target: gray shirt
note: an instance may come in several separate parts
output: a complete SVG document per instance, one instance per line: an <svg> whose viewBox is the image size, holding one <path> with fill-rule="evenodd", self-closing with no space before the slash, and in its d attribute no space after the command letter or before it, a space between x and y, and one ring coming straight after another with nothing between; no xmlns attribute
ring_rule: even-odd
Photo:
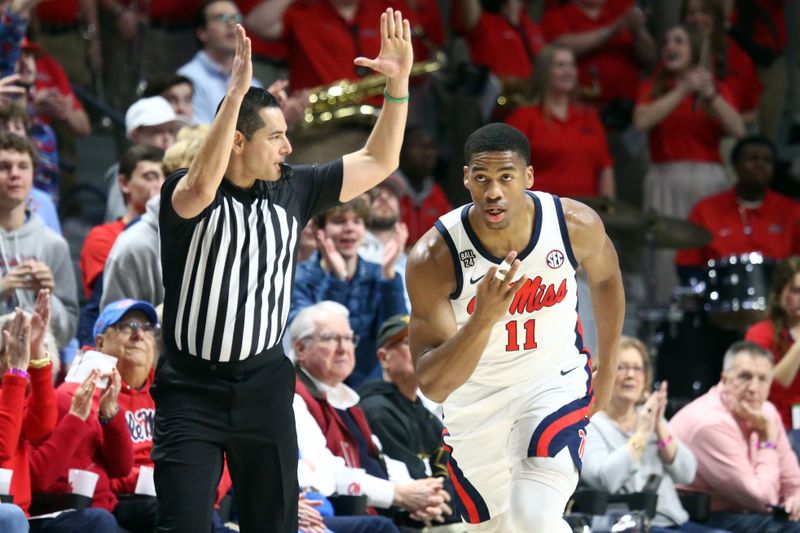
<svg viewBox="0 0 800 533"><path fill-rule="evenodd" d="M653 525L661 527L680 525L688 521L688 514L682 506L675 488L676 483L690 483L694 478L697 465L694 455L681 443L677 441L677 452L671 464L665 464L659 456L655 434L651 435L639 461L635 463L627 445L628 440L632 434L623 430L603 412L599 412L591 419L591 423L586 439L586 446L581 479L593 488L604 490L612 494L627 494L641 491L650 475L655 474L663 477L658 490L658 501Z"/></svg>

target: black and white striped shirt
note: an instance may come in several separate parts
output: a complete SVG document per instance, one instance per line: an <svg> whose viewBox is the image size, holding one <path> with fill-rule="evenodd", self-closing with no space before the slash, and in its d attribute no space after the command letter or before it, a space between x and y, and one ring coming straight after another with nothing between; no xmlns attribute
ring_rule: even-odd
<svg viewBox="0 0 800 533"><path fill-rule="evenodd" d="M320 212L339 203L343 169L341 158L326 164L295 167L293 179L270 183L259 180L251 189L240 189L224 178L213 201L199 216L186 220L177 215L172 205L173 191L186 170L179 170L168 178L162 187L160 218L160 243L165 296L162 324L165 350L220 362L242 361L280 344L288 316L299 236L307 221Z"/></svg>

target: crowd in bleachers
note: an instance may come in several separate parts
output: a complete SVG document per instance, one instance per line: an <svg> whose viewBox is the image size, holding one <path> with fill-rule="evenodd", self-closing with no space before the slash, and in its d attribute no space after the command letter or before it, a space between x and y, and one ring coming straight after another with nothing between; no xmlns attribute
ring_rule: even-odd
<svg viewBox="0 0 800 533"><path fill-rule="evenodd" d="M0 531L154 531L157 498L141 488L152 471L154 401L149 392L159 354L159 318L164 298L159 241L160 192L166 176L192 163L230 81L238 23L252 39L255 84L276 96L290 126L291 164L323 162L363 146L380 107L383 85L352 60L378 55L377 20L387 7L399 8L412 22L415 59L410 115L397 170L375 189L317 217L303 230L283 345L297 366L300 530L308 533L422 530L461 531L457 490L449 480L447 447L442 444L441 408L419 394L407 343L409 303L405 288L405 253L441 216L465 201L462 146L470 132L488 122L503 121L522 131L531 143L534 189L583 200L597 210L621 256L629 308L612 403L594 418L586 441L583 484L612 493L636 493L659 477L653 531L800 531L800 470L791 439L800 426L800 153L800 37L800 4L782 0L0 0L0 372L0 469L14 471L9 486L0 485ZM236 529L235 491L225 465L210 529ZM94 350L117 358L114 369L65 381L71 370ZM677 489L710 493L710 520L700 525L682 506ZM81 505L72 499L72 470L98 474L92 497ZM100 138L113 138L114 154L93 155ZM591 304L581 301L584 327L592 328ZM102 172L89 171L93 160L116 161ZM677 328L687 349L670 348ZM348 79L344 97L329 89Z"/></svg>

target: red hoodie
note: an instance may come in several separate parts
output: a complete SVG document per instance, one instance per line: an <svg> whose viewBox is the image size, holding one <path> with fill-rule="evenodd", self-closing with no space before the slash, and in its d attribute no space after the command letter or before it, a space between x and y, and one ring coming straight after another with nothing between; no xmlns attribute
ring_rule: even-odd
<svg viewBox="0 0 800 533"><path fill-rule="evenodd" d="M123 407L108 424L101 424L98 415L99 398L102 391L95 391L92 410L85 422L69 413L73 394L80 384L64 383L57 389L57 399L59 422L53 434L37 447L31 459L31 471L34 482L33 487L35 492L69 493L68 469L75 468L93 471L99 475L92 505L112 512L118 501L111 489L110 478L129 476L133 465L133 448L126 423Z"/></svg>
<svg viewBox="0 0 800 533"><path fill-rule="evenodd" d="M52 365L39 369L30 369L30 388L25 378L8 374L4 375L0 392L0 467L13 470L13 474L10 493L14 496L14 503L27 513L31 500L31 473L27 441L42 439L52 431L56 424L56 396L52 383ZM30 391L26 398L26 388Z"/></svg>

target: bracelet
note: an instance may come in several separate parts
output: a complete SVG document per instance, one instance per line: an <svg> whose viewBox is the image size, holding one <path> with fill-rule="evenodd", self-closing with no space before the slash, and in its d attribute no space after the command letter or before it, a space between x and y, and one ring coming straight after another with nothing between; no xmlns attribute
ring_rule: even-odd
<svg viewBox="0 0 800 533"><path fill-rule="evenodd" d="M645 443L641 440L632 436L633 437L630 437L628 441L635 450L640 450L644 449L645 445Z"/></svg>
<svg viewBox="0 0 800 533"><path fill-rule="evenodd" d="M113 414L109 417L106 417L108 418L101 416L98 412L98 417L100 422L103 426L108 424L116 417L120 410L120 406L118 404L117 407Z"/></svg>
<svg viewBox="0 0 800 533"><path fill-rule="evenodd" d="M758 444L758 449L770 449L774 450L778 448L777 447L776 443L769 441L760 441Z"/></svg>
<svg viewBox="0 0 800 533"><path fill-rule="evenodd" d="M383 92L384 98L391 103L400 104L408 102L410 96L408 93L405 97L399 98L394 97L390 95L389 96L387 89L385 88Z"/></svg>
<svg viewBox="0 0 800 533"><path fill-rule="evenodd" d="M29 369L41 369L51 364L51 357L48 351L45 351L45 357L38 359L33 359L29 361Z"/></svg>
<svg viewBox="0 0 800 533"><path fill-rule="evenodd" d="M665 449L671 445L673 441L673 437L669 434L666 439L661 440L657 442L657 448L662 450Z"/></svg>
<svg viewBox="0 0 800 533"><path fill-rule="evenodd" d="M13 375L21 377L25 379L29 379L29 374L24 370L17 368L9 368L6 372L6 374L11 375Z"/></svg>

